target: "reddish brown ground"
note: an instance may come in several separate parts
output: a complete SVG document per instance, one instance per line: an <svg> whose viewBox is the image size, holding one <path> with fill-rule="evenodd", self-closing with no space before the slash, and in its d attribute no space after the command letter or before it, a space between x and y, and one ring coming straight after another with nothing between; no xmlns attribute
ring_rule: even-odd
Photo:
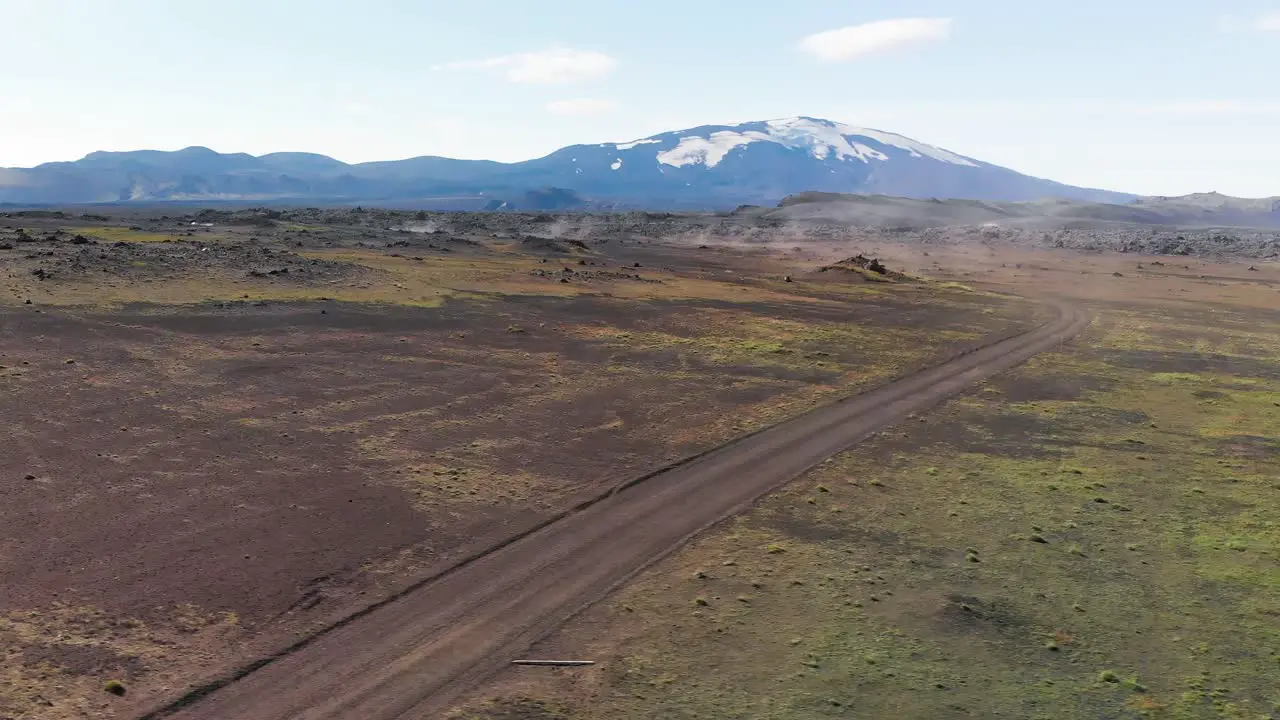
<svg viewBox="0 0 1280 720"><path fill-rule="evenodd" d="M441 716L455 701L583 607L598 601L643 568L681 546L691 536L730 516L880 428L931 408L944 398L1074 337L1089 325L1088 315L1068 305L1057 305L1053 322L979 349L842 402L831 403L611 493L533 533L523 536L301 645L296 645L264 667L250 668L207 693L202 690L146 718L164 717L171 707L180 718L247 718L279 720L358 718L382 720Z"/></svg>
<svg viewBox="0 0 1280 720"><path fill-rule="evenodd" d="M1280 276L1273 264L1252 272L1240 264L988 248L807 246L779 261L717 248L675 249L633 245L609 250L550 260L492 252L445 260L427 248L331 257L373 267L321 285L247 276L234 253L216 277L189 263L126 281L33 280L26 265L46 262L20 244L7 268L6 302L38 301L0 306L0 488L0 718L118 718L181 693L190 684L267 652L393 592L465 552L551 516L592 491L827 400L877 384L993 335L1028 326L1032 319L1024 305L973 292L809 274L816 265L863 251L885 257L890 265L978 287L1073 296L1102 307L1112 303L1167 304L1170 298L1275 305ZM168 303L109 308L84 306L99 292L116 302L147 298ZM179 304L246 295L270 303ZM102 691L107 679L122 679L129 690L122 700ZM313 301L322 295L378 303ZM642 279L595 276L604 269Z"/></svg>
<svg viewBox="0 0 1280 720"><path fill-rule="evenodd" d="M177 306L139 305L110 310L40 304L0 307L0 470L7 496L0 508L0 624L0 717L110 717L131 712L363 607L466 551L527 527L599 488L841 394L869 386L1031 321L1022 305L976 294L906 286L867 289L857 278L783 283L777 267L766 276L758 260L688 261L707 254L675 250L666 282L646 298L526 295L451 300L436 308L326 302ZM708 300L662 294L683 277L717 289ZM122 700L102 692L107 679L123 680L129 692Z"/></svg>

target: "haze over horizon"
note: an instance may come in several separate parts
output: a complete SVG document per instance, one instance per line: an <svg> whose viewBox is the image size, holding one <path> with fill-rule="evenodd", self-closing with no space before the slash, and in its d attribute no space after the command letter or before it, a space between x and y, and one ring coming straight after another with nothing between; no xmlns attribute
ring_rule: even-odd
<svg viewBox="0 0 1280 720"><path fill-rule="evenodd" d="M16 31L0 47L0 64L21 70L0 75L0 168L78 159L91 152L206 146L222 152L316 151L351 163L426 155L511 161L538 157L569 144L624 141L686 127L805 115L879 128L1040 177L1077 185L1153 195L1217 191L1247 198L1280 194L1279 96L1265 69L1280 67L1280 4L1261 2L1105 3L1095 0L1050 9L992 0L961 9L942 1L850 4L796 0L785 15L658 0L641 11L579 0L552 0L535 7L384 0L362 4L232 0L213 7L174 6L154 0L131 0L91 5L68 0L0 0L0 22Z"/></svg>

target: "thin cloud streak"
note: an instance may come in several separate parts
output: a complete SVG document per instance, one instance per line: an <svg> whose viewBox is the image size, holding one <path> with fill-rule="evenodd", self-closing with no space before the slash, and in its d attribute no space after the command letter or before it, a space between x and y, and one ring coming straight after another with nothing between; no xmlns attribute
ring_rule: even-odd
<svg viewBox="0 0 1280 720"><path fill-rule="evenodd" d="M952 20L948 18L904 18L872 22L808 35L800 41L800 49L818 60L826 62L839 62L891 51L908 46L941 41L951 37Z"/></svg>
<svg viewBox="0 0 1280 720"><path fill-rule="evenodd" d="M566 48L553 48L541 51L505 55L476 60L451 62L435 66L434 71L460 71L475 70L496 72L512 83L549 85L566 84L601 79L611 74L617 67L616 59L604 53Z"/></svg>

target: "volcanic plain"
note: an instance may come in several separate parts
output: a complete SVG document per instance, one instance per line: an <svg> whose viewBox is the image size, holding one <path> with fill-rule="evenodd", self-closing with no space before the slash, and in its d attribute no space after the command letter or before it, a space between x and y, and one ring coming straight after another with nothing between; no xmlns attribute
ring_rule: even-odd
<svg viewBox="0 0 1280 720"><path fill-rule="evenodd" d="M867 269L865 262L814 251L706 243L646 234L642 217L633 232L596 233L588 223L542 216L433 215L350 210L303 214L260 211L109 215L53 212L12 213L0 218L0 448L6 500L0 512L0 718L130 717L365 608L460 558L552 518L602 489L828 401L862 391L1043 320L1041 306L1009 295Z"/></svg>
<svg viewBox="0 0 1280 720"><path fill-rule="evenodd" d="M1266 260L1160 256L796 226L709 231L707 217L400 213L388 211L170 210L91 213L44 211L0 215L0 481L0 718L131 718L173 707L200 687L227 692L258 663L324 634L449 568L655 469L1049 322L1048 298L1084 309L1094 321L1085 334L830 459L743 513L712 528L539 640L531 654L595 659L588 669L512 669L482 681L450 713L459 718L736 717L1277 717L1280 681L1277 587L1280 397L1280 270Z"/></svg>

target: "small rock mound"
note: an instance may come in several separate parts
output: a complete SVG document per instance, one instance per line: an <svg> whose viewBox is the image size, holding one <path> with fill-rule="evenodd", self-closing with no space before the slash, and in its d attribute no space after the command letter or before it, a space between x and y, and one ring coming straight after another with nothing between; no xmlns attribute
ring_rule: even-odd
<svg viewBox="0 0 1280 720"><path fill-rule="evenodd" d="M869 258L861 254L820 268L819 272L841 271L858 273L867 276L878 276L885 279L900 280L907 279L906 274L891 270L876 258Z"/></svg>
<svg viewBox="0 0 1280 720"><path fill-rule="evenodd" d="M585 243L579 240L571 239L557 239L527 235L520 239L521 247L536 252L548 252L560 254L571 254L584 251L588 248Z"/></svg>

